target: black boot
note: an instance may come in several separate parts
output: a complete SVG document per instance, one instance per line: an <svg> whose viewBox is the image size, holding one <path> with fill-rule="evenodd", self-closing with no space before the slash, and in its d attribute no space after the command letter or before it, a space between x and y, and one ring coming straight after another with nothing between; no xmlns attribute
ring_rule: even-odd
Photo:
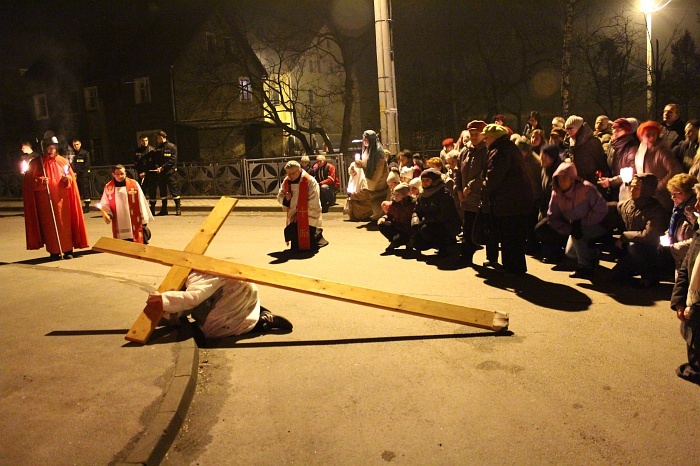
<svg viewBox="0 0 700 466"><path fill-rule="evenodd" d="M156 214L155 210L156 202L157 201L149 201L149 202L151 213L154 217Z"/></svg>
<svg viewBox="0 0 700 466"><path fill-rule="evenodd" d="M84 213L89 213L90 209L90 201L88 200L86 201L84 201L83 212Z"/></svg>
<svg viewBox="0 0 700 466"><path fill-rule="evenodd" d="M162 205L161 209L156 216L167 216L168 214L167 200L165 199L162 200Z"/></svg>
<svg viewBox="0 0 700 466"><path fill-rule="evenodd" d="M177 216L181 216L181 198L180 200L179 198L174 200L175 204L176 211L175 215Z"/></svg>

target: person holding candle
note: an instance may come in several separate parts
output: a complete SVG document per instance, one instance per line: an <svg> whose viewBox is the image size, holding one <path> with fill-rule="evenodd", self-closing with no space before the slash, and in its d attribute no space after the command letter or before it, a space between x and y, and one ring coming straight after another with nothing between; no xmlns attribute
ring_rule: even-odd
<svg viewBox="0 0 700 466"><path fill-rule="evenodd" d="M609 199L612 201L623 201L630 198L629 182L631 182L632 172L627 181L623 180L621 175L623 168L630 168L634 171L635 158L639 145L639 141L630 121L624 118L619 118L612 123L612 134L611 141L608 147L607 156L608 164L612 173L612 177L603 177L599 179L598 184L605 189L610 189Z"/></svg>
<svg viewBox="0 0 700 466"><path fill-rule="evenodd" d="M146 226L153 218L151 211L139 183L132 179L127 177L125 167L120 164L112 167L112 179L105 185L102 197L99 205L106 222L112 224L113 238L122 239L139 243L148 244L150 237L150 231Z"/></svg>
<svg viewBox="0 0 700 466"><path fill-rule="evenodd" d="M56 137L48 137L42 143L44 152L43 156L33 158L29 163L23 181L23 195L27 250L39 249L45 245L52 260L73 258L73 249L88 248L89 244L75 174L71 169L68 160L58 154L57 149L58 141Z"/></svg>
<svg viewBox="0 0 700 466"><path fill-rule="evenodd" d="M22 156L21 154L20 159L19 165L20 167L20 171L23 175L27 171L29 163L33 158L37 156L37 155L33 150L31 142L27 141L23 141L21 147Z"/></svg>

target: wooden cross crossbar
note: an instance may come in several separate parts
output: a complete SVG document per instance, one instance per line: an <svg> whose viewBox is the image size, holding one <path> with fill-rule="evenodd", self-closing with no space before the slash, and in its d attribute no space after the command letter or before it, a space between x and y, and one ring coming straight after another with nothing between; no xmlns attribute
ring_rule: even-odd
<svg viewBox="0 0 700 466"><path fill-rule="evenodd" d="M194 270L212 275L228 277L296 292L315 295L379 308L403 313L497 331L507 329L509 320L508 313L483 310L355 286L295 274L235 263L213 258L190 252L185 252L118 240L111 238L103 237L93 246L95 250L158 263L165 265L178 266L185 270Z"/></svg>
<svg viewBox="0 0 700 466"><path fill-rule="evenodd" d="M238 201L234 198L222 197L215 206L185 249L188 253L197 254L204 254L213 239ZM145 344L159 322L163 315L163 310L147 304L125 337L126 340L138 343ZM173 291L182 289L191 270L190 268L174 265L169 271L162 283L158 288L158 292Z"/></svg>

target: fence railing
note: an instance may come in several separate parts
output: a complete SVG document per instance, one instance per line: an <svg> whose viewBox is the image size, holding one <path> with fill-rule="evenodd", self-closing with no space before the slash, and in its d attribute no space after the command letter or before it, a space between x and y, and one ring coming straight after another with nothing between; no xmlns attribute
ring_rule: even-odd
<svg viewBox="0 0 700 466"><path fill-rule="evenodd" d="M285 175L284 166L290 159L299 161L300 157L280 157L261 159L244 159L226 164L186 164L177 167L177 174L182 196L191 197L204 197L225 195L243 197L275 197ZM22 197L22 175L18 172L0 172L0 199L18 199ZM94 199L101 197L104 186L111 178L111 166L92 166L90 174L90 197ZM346 191L349 164L354 160L352 156L346 156L342 154L327 154L327 161L334 165L341 182L341 193ZM137 179L132 165L125 165L130 177Z"/></svg>

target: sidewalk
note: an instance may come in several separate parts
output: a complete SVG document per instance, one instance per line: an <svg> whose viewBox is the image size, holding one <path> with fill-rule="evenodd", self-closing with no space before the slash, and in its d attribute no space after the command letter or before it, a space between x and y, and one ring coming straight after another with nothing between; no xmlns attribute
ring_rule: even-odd
<svg viewBox="0 0 700 466"><path fill-rule="evenodd" d="M236 211L252 212L257 211L282 211L281 205L273 198L238 198L238 202L235 208ZM195 212L199 211L206 212L211 211L220 197L202 198L189 198L183 197L181 201L181 207L183 211ZM0 212L23 212L23 204L21 200L0 200ZM346 198L338 196L337 204L329 209L332 212L342 212ZM168 201L169 210L174 214L174 204L171 198ZM91 211L97 212L96 204L99 200L94 200L91 204ZM160 207L160 200L157 205L158 210Z"/></svg>

